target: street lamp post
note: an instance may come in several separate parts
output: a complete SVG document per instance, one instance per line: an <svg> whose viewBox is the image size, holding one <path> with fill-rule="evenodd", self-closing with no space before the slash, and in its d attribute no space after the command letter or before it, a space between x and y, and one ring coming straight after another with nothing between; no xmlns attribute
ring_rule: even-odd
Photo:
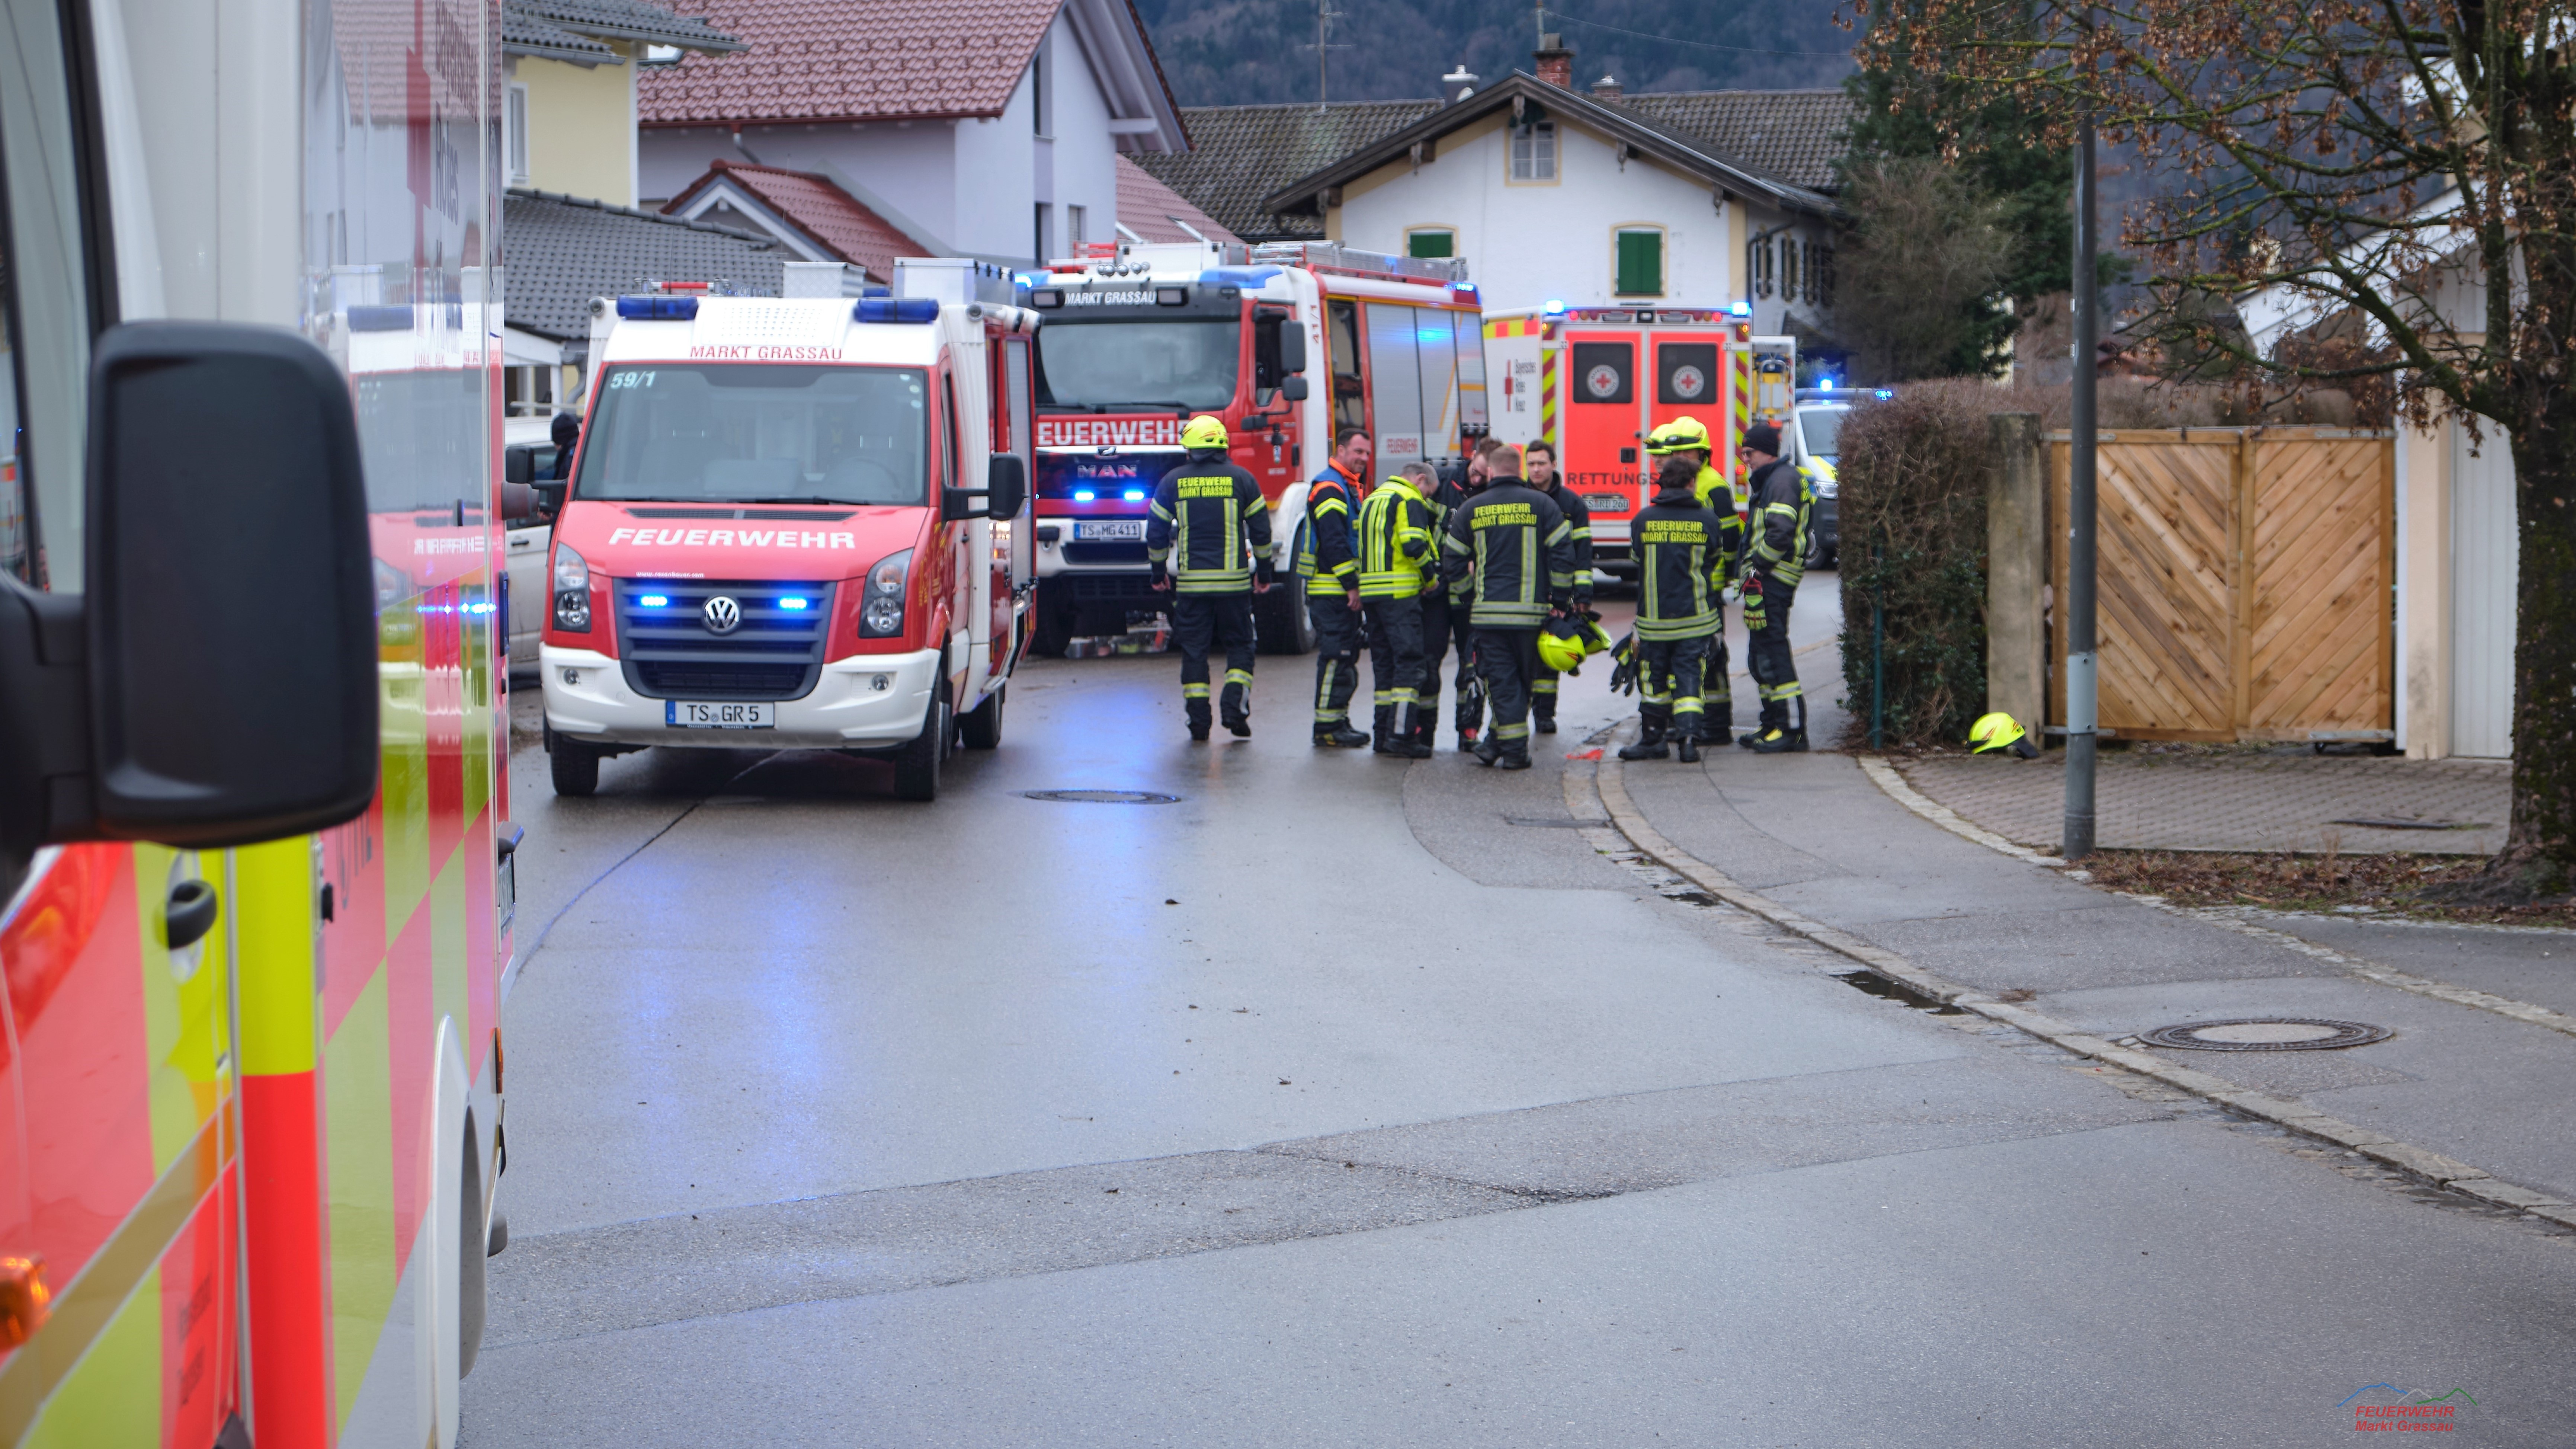
<svg viewBox="0 0 2576 1449"><path fill-rule="evenodd" d="M2071 419L2069 582L2065 623L2067 638L2065 795L2061 855L2071 861L2089 855L2095 847L2098 696L2096 558L2097 502L2097 376L2099 300L2095 245L2096 212L2094 123L2089 111L2080 120L2076 147L2074 189L2076 215L2072 282L2073 361Z"/></svg>

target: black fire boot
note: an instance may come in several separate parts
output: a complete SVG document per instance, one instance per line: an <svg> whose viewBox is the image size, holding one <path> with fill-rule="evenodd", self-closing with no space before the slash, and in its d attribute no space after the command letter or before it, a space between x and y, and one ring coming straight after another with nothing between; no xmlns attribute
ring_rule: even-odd
<svg viewBox="0 0 2576 1449"><path fill-rule="evenodd" d="M1417 724L1413 706L1397 706L1394 712L1395 720L1385 752L1404 758L1430 758L1435 752L1426 731Z"/></svg>
<svg viewBox="0 0 2576 1449"><path fill-rule="evenodd" d="M1390 751L1393 735L1393 723L1396 712L1395 706L1382 705L1374 709L1371 747L1373 753L1384 754Z"/></svg>
<svg viewBox="0 0 2576 1449"><path fill-rule="evenodd" d="M1210 738L1211 712L1207 701L1203 698L1195 698L1187 701L1185 706L1188 728L1192 741L1205 742Z"/></svg>
<svg viewBox="0 0 2576 1449"><path fill-rule="evenodd" d="M1553 735L1557 732L1554 699L1552 695L1535 696L1533 703L1533 728L1537 734Z"/></svg>
<svg viewBox="0 0 2576 1449"><path fill-rule="evenodd" d="M1251 730L1246 693L1240 685L1228 684L1221 695L1221 722L1237 738L1249 738Z"/></svg>
<svg viewBox="0 0 2576 1449"><path fill-rule="evenodd" d="M1356 748L1372 744L1371 737L1354 729L1345 720L1328 724L1319 722L1314 730L1313 741L1317 747ZM1248 733L1248 720L1242 733Z"/></svg>
<svg viewBox="0 0 2576 1449"><path fill-rule="evenodd" d="M1525 770L1532 767L1532 759L1524 741L1502 751L1496 765L1503 770Z"/></svg>
<svg viewBox="0 0 2576 1449"><path fill-rule="evenodd" d="M1676 756L1680 762L1688 764L1700 763L1701 757L1698 735L1696 731L1685 729L1676 735Z"/></svg>
<svg viewBox="0 0 2576 1449"><path fill-rule="evenodd" d="M1635 743L1621 748L1617 752L1618 758L1628 761L1654 760L1669 758L1665 743L1667 723L1662 717L1641 713L1639 737Z"/></svg>
<svg viewBox="0 0 2576 1449"><path fill-rule="evenodd" d="M1462 736L1461 750L1469 752L1483 765L1493 766L1502 754L1502 747L1498 741L1489 737L1481 740L1476 740L1471 737Z"/></svg>
<svg viewBox="0 0 2576 1449"><path fill-rule="evenodd" d="M1771 728L1750 739L1749 748L1757 754L1771 754L1808 751L1809 747L1805 732L1799 729Z"/></svg>

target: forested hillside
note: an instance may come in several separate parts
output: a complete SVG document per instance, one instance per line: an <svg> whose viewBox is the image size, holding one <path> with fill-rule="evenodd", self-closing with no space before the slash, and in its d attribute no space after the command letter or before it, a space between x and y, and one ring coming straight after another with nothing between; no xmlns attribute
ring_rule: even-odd
<svg viewBox="0 0 2576 1449"><path fill-rule="evenodd" d="M1777 89L1837 86L1852 69L1847 53L1853 35L1835 26L1832 0L1751 3L1741 0L1582 0L1579 10L1547 12L1547 23L1575 52L1575 76L1586 87L1607 71L1630 90ZM1486 78L1531 68L1537 25L1532 9L1502 0L1323 0L1342 13L1331 26L1330 100L1340 101L1428 98L1438 93L1440 76L1461 63ZM1135 0L1175 92L1184 107L1316 100L1316 0Z"/></svg>

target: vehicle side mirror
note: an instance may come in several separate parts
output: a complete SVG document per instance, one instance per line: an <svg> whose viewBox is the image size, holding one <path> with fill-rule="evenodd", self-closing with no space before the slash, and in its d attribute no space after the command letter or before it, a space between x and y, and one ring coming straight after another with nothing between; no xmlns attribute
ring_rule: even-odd
<svg viewBox="0 0 2576 1449"><path fill-rule="evenodd" d="M1293 377L1304 372L1307 366L1305 329L1292 318L1284 319L1278 330L1278 346L1280 367L1283 373Z"/></svg>
<svg viewBox="0 0 2576 1449"><path fill-rule="evenodd" d="M531 449L519 447L505 449L504 460L504 481L508 484L530 485L535 481L534 453Z"/></svg>
<svg viewBox="0 0 2576 1449"><path fill-rule="evenodd" d="M1307 380L1303 376L1292 374L1283 379L1279 390L1282 397L1291 402L1301 402L1307 399L1309 392Z"/></svg>
<svg viewBox="0 0 2576 1449"><path fill-rule="evenodd" d="M515 481L502 483L500 490L500 513L505 527L520 527L536 520L538 496L537 491L531 484Z"/></svg>
<svg viewBox="0 0 2576 1449"><path fill-rule="evenodd" d="M350 386L322 351L290 331L236 324L143 321L104 332L92 356L88 427L86 593L74 599L0 586L0 854L0 875L32 843L131 838L199 848L240 845L323 829L361 814L377 789L378 751L377 637L367 500Z"/></svg>
<svg viewBox="0 0 2576 1449"><path fill-rule="evenodd" d="M544 511L550 515L561 511L569 485L569 479L540 479L530 484Z"/></svg>
<svg viewBox="0 0 2576 1449"><path fill-rule="evenodd" d="M1027 501L1027 477L1025 460L1013 453L993 456L988 466L986 492L988 517L997 520L1016 519Z"/></svg>

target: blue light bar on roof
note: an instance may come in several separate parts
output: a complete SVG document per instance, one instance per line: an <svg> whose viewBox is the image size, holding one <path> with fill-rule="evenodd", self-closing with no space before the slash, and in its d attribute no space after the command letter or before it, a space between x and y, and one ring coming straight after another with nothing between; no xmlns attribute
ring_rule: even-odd
<svg viewBox="0 0 2576 1449"><path fill-rule="evenodd" d="M1740 318L1749 318L1752 314L1752 309L1749 302L1739 301L1730 305L1729 310L1730 315Z"/></svg>
<svg viewBox="0 0 2576 1449"><path fill-rule="evenodd" d="M1229 286L1247 290L1259 290L1281 274L1281 269L1276 267L1228 267L1205 269L1199 275L1198 282L1200 286L1223 287Z"/></svg>
<svg viewBox="0 0 2576 1449"><path fill-rule="evenodd" d="M1561 300L1551 299L1545 303L1543 310L1546 315L1553 316L1560 316L1566 311L1565 303Z"/></svg>
<svg viewBox="0 0 2576 1449"><path fill-rule="evenodd" d="M863 297L854 304L853 315L855 320L862 323L931 323L938 319L941 304L934 298Z"/></svg>
<svg viewBox="0 0 2576 1449"><path fill-rule="evenodd" d="M618 316L623 320L693 320L699 311L699 298L692 296L628 296L617 299Z"/></svg>

